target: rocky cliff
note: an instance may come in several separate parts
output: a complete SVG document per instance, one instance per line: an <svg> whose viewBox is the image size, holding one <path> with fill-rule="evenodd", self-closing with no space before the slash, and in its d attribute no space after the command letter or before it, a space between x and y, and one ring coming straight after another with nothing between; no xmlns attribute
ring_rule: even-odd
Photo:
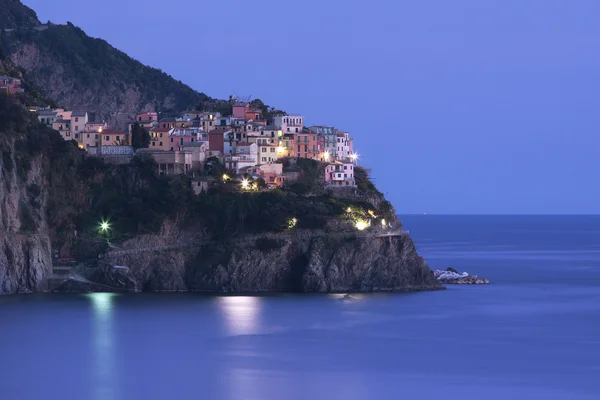
<svg viewBox="0 0 600 400"><path fill-rule="evenodd" d="M44 183L44 175L42 171L41 159L37 158L32 161L28 172L23 176L19 176L19 171L16 167L15 152L3 152L3 156L0 162L0 295L5 294L44 291L47 287L47 277L51 274L52 265L50 239L44 210L46 206L46 195L43 191ZM13 146L15 142L4 136L5 145Z"/></svg>
<svg viewBox="0 0 600 400"><path fill-rule="evenodd" d="M441 285L418 254L410 237L406 234L384 237L359 237L355 235L315 235L309 231L301 231L291 235L269 235L259 238L201 245L184 249L160 250L165 238L155 237L137 238L128 245L129 254L108 255L94 268L88 268L83 273L88 281L72 280L65 283L59 290L70 291L105 290L128 291L195 291L248 293L257 292L371 292L427 290L442 289ZM149 243L154 247L159 251L148 250Z"/></svg>

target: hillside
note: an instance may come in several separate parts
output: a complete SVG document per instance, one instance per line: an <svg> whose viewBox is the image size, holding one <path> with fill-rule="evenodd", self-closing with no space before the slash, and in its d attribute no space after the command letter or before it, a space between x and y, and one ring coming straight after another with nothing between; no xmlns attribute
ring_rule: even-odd
<svg viewBox="0 0 600 400"><path fill-rule="evenodd" d="M98 114L100 118L119 124L138 112L146 110L156 110L162 112L178 111L192 108L201 102L208 103L213 99L194 90L160 70L146 66L113 47L104 40L89 37L84 31L70 23L66 25L41 25L34 12L15 0L0 0L0 57L4 56L21 69L23 79L41 90L46 97L69 109L84 109Z"/></svg>
<svg viewBox="0 0 600 400"><path fill-rule="evenodd" d="M319 292L376 291L440 289L440 285L417 252L409 236L380 237L379 227L384 219L400 227L392 207L364 177L365 194L374 194L380 201L372 203L363 198L346 198L310 189L317 183L308 172L318 170L318 161L306 160L303 190L292 187L263 191L243 192L233 180L221 183L207 193L196 195L191 190L191 176L173 176L159 175L152 161L137 157L128 165L110 166L78 149L75 142L64 141L58 132L40 125L15 97L0 93L0 273L0 294L45 291L53 274L52 252L59 251L62 257L72 257L80 263L80 274L105 290L107 286L119 290L153 291L174 290L246 292L251 291L296 291ZM80 286L81 280L68 281L57 290L96 290ZM359 234L355 223L373 218L374 224ZM109 243L127 254L107 254ZM147 246L158 248L176 249L155 254L148 251ZM108 228L100 228L100 221L107 221ZM215 176L222 176L222 170L214 169ZM132 267L115 270L112 265Z"/></svg>
<svg viewBox="0 0 600 400"><path fill-rule="evenodd" d="M33 27L39 25L36 13L28 7L23 5L19 0L0 0L0 28L7 29L12 29L22 27Z"/></svg>

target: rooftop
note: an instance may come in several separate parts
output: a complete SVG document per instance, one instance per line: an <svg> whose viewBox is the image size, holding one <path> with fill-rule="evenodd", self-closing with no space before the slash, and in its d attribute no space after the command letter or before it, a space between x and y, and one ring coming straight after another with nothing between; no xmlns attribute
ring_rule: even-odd
<svg viewBox="0 0 600 400"><path fill-rule="evenodd" d="M85 117L87 114L87 112L83 111L73 111L71 114L72 117Z"/></svg>

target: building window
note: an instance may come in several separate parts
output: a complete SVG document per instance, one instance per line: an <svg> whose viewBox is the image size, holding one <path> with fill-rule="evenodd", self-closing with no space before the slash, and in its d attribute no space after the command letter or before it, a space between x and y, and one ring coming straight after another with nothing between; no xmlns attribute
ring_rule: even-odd
<svg viewBox="0 0 600 400"><path fill-rule="evenodd" d="M266 160L266 158L264 157L262 157L262 161L265 162Z"/></svg>
<svg viewBox="0 0 600 400"><path fill-rule="evenodd" d="M78 117L75 117L75 122L78 122Z"/></svg>
<svg viewBox="0 0 600 400"><path fill-rule="evenodd" d="M273 153L275 152L275 149L274 148L270 148L270 152Z"/></svg>
<svg viewBox="0 0 600 400"><path fill-rule="evenodd" d="M163 141L159 142L159 146L162 147L163 146L163 142L161 142Z"/></svg>
<svg viewBox="0 0 600 400"><path fill-rule="evenodd" d="M107 141L109 141L109 136L106 136L105 139Z"/></svg>
<svg viewBox="0 0 600 400"><path fill-rule="evenodd" d="M299 132L297 127L295 130L296 134L297 133Z"/></svg>
<svg viewBox="0 0 600 400"><path fill-rule="evenodd" d="M174 151L174 148L172 147L169 149L172 151Z"/></svg>
<svg viewBox="0 0 600 400"><path fill-rule="evenodd" d="M75 126L75 127L76 132L77 131L79 130L78 125Z"/></svg>
<svg viewBox="0 0 600 400"><path fill-rule="evenodd" d="M262 149L262 152L266 152L267 150L264 146Z"/></svg>
<svg viewBox="0 0 600 400"><path fill-rule="evenodd" d="M90 134L87 134L87 138L90 138Z"/></svg>
<svg viewBox="0 0 600 400"><path fill-rule="evenodd" d="M153 148L156 144L156 142L152 142L152 143Z"/></svg>

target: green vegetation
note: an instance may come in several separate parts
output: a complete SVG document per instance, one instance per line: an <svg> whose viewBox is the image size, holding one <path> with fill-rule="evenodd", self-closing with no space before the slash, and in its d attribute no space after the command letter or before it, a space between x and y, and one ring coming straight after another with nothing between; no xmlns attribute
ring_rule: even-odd
<svg viewBox="0 0 600 400"><path fill-rule="evenodd" d="M358 218L379 220L393 211L391 205L382 199L363 170L358 173L361 186L380 199L378 206L363 196L337 197L318 188L325 164L306 159L297 160L297 165L302 171L299 181L286 188L261 191L241 190L241 181L231 180L223 181L223 174L228 172L217 159L209 158L205 166L205 174L214 176L218 184L206 193L196 196L191 189L191 175L172 176L158 175L156 165L151 157L135 157L129 165L110 166L78 149L75 143L64 141L57 132L42 125L11 96L0 95L0 148L3 168L8 172L15 168L22 184L32 165L41 165L43 176L40 180L48 183L43 188L36 184L29 184L24 192L27 205L21 208L21 220L23 229L34 231L37 221L31 210L38 210L46 216L56 248L72 245L78 240L89 240L95 243L90 247L97 248L94 238L109 236L110 240L121 240L140 234L158 232L166 220L175 221L181 229L206 233L214 239L226 239L237 235L287 231L295 229L325 229L332 218L354 221ZM138 125L132 138L138 145L144 138L143 131ZM110 231L99 233L100 221L109 221ZM274 248L274 243L260 242L264 252ZM46 208L40 210L41 204L47 204ZM258 182L260 187L264 187L264 182Z"/></svg>
<svg viewBox="0 0 600 400"><path fill-rule="evenodd" d="M39 25L36 13L28 7L23 5L20 1L14 0L0 0L0 29L12 29L20 27L33 27Z"/></svg>
<svg viewBox="0 0 600 400"><path fill-rule="evenodd" d="M150 143L150 136L148 132L141 126L137 122L132 126L131 140L131 144L134 149L144 148L148 148Z"/></svg>

